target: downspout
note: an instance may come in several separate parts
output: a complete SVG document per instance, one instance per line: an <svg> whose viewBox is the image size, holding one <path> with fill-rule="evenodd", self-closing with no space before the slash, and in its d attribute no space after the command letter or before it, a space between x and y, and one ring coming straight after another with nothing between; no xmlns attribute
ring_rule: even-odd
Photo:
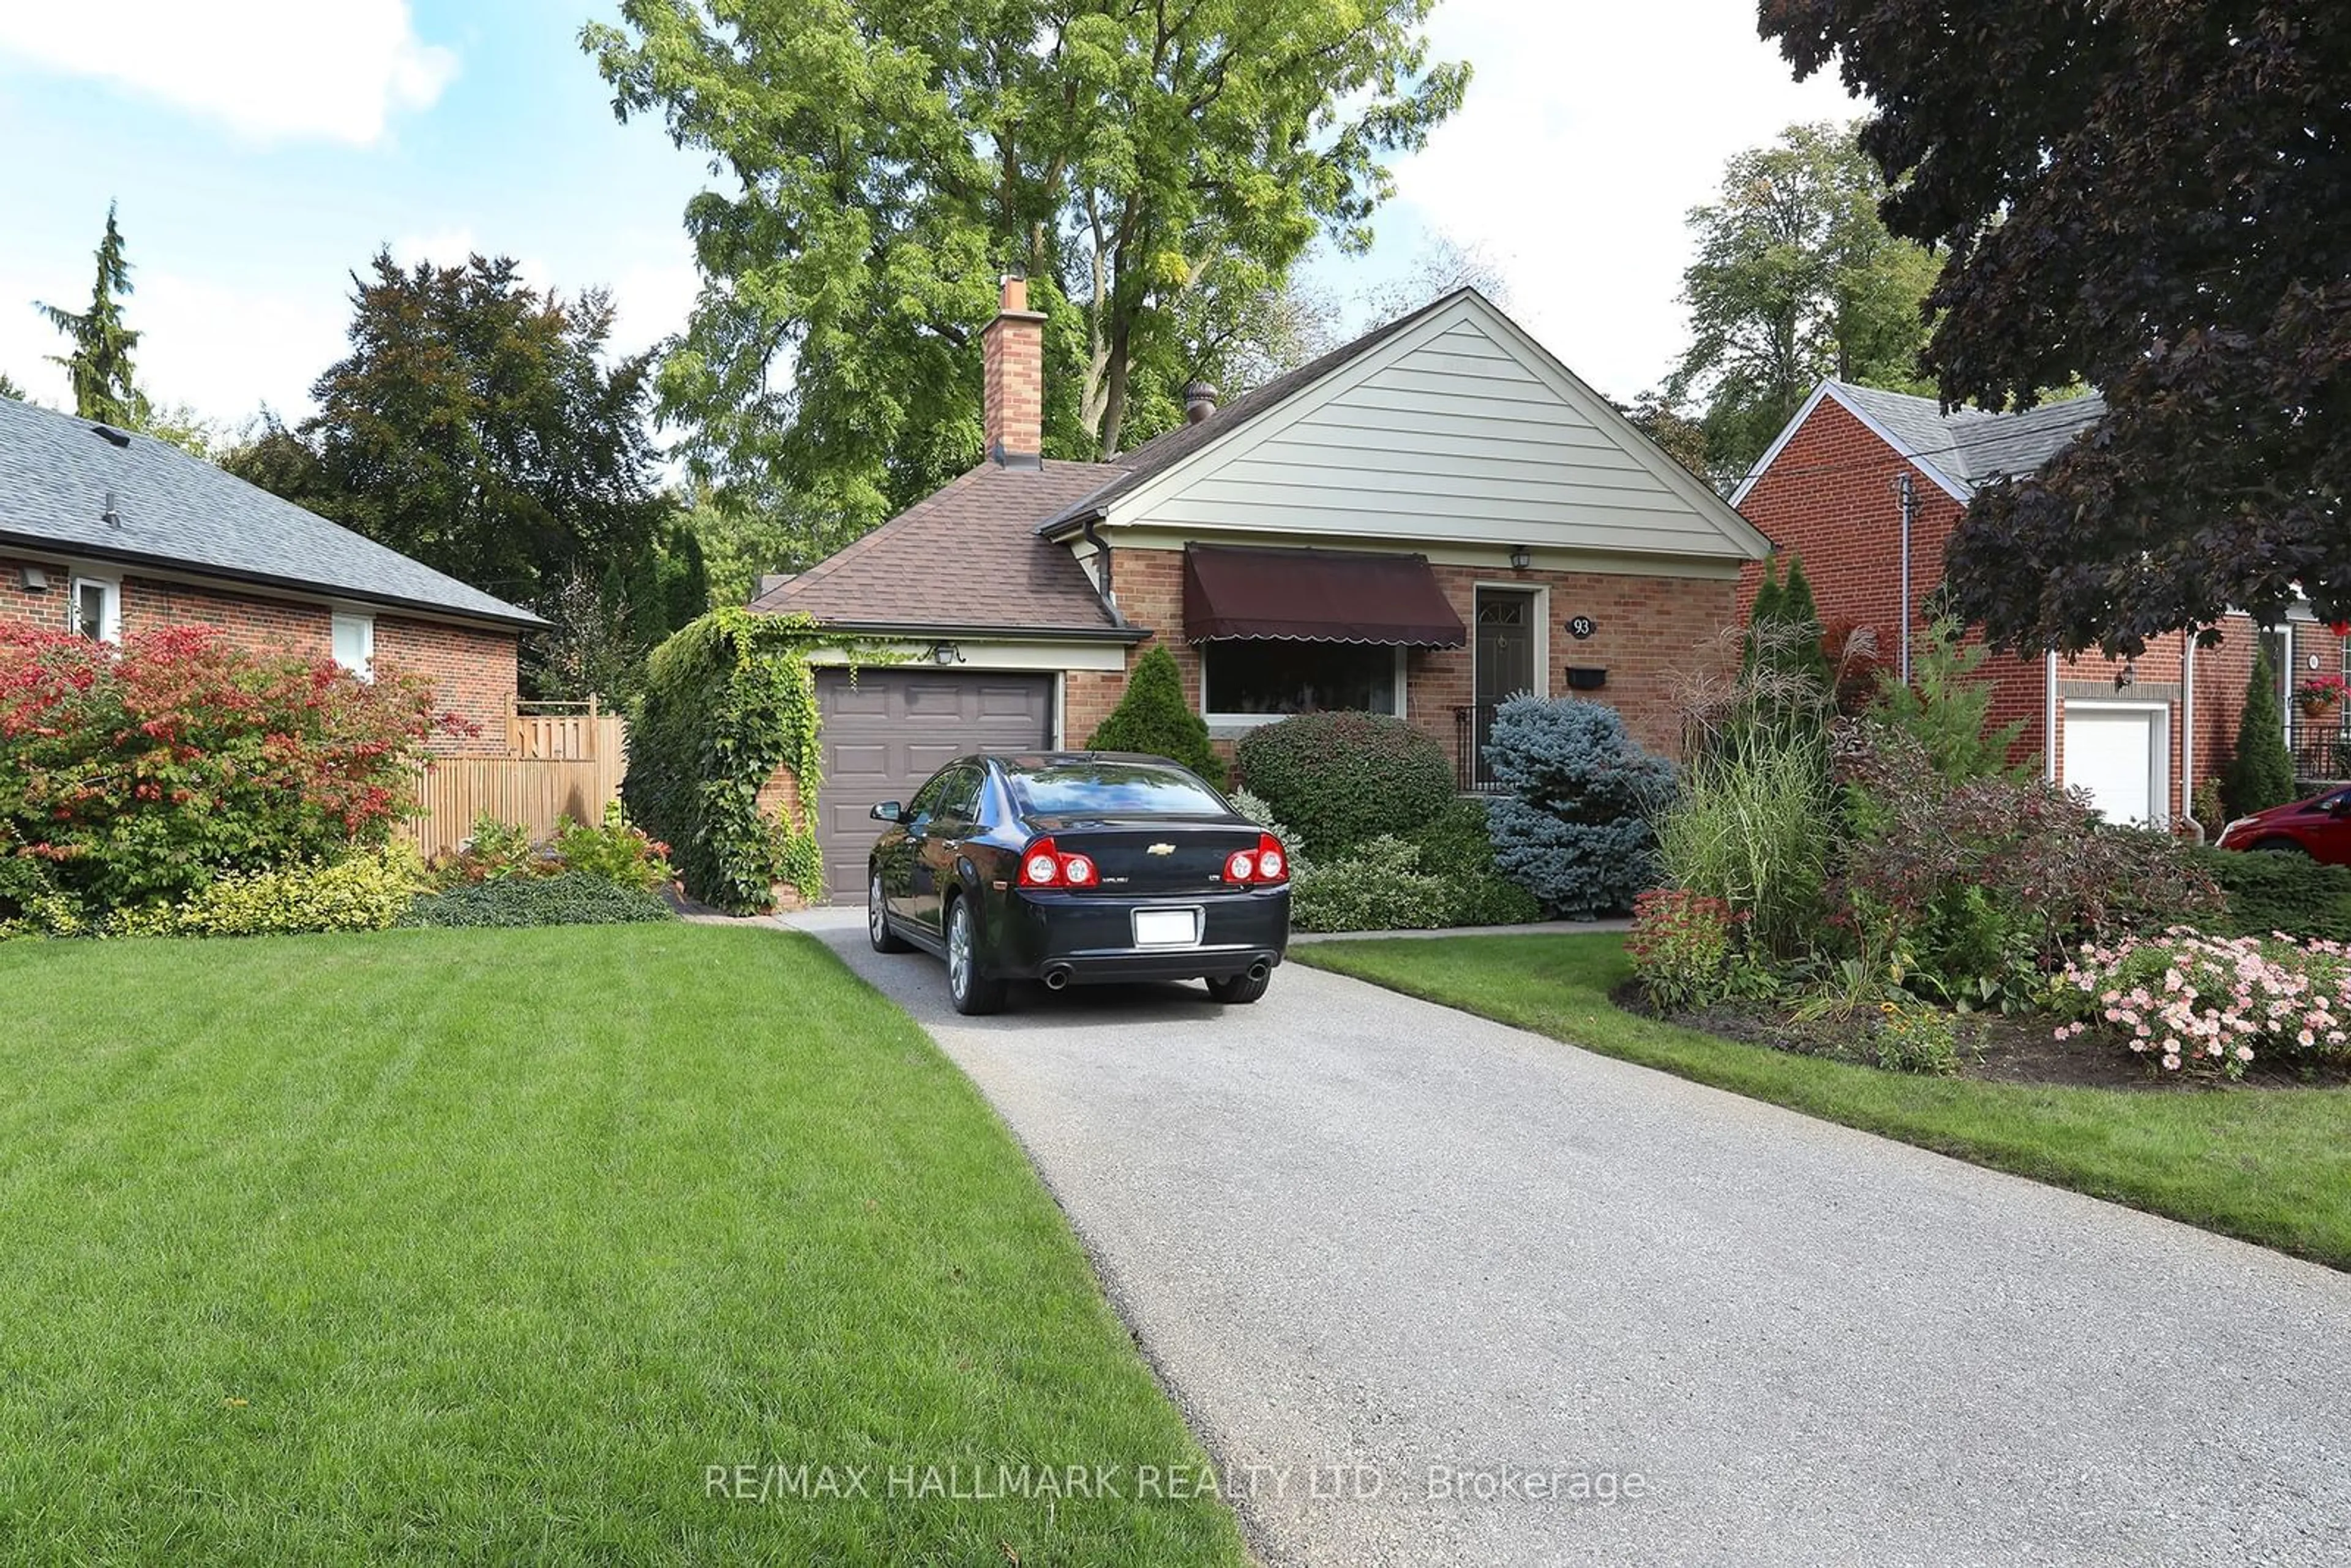
<svg viewBox="0 0 2351 1568"><path fill-rule="evenodd" d="M2181 799L2183 802L2182 820L2191 831L2196 843L2207 842L2207 830L2195 814L2195 679L2194 656L2196 639L2193 628L2182 631Z"/></svg>
<svg viewBox="0 0 2351 1568"><path fill-rule="evenodd" d="M1081 536L1093 550L1099 570L1092 576L1099 598L1114 625L1124 630L1129 624L1117 605L1113 584L1113 567L1111 551L1098 531L1099 517L1087 519L1081 528Z"/></svg>
<svg viewBox="0 0 2351 1568"><path fill-rule="evenodd" d="M2059 779L2058 756L2058 655L2053 649L2046 653L2044 686L2044 779L2053 785Z"/></svg>

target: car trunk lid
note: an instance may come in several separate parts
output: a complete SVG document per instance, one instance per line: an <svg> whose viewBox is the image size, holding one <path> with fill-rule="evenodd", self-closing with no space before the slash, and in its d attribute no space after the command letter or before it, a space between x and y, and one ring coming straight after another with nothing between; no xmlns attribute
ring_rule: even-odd
<svg viewBox="0 0 2351 1568"><path fill-rule="evenodd" d="M1261 831L1248 824L1216 819L1047 816L1028 819L1038 836L1050 836L1062 853L1082 853L1094 862L1099 878L1092 891L1108 895L1197 895L1234 891L1237 885L1224 879L1228 859L1237 851L1256 850Z"/></svg>

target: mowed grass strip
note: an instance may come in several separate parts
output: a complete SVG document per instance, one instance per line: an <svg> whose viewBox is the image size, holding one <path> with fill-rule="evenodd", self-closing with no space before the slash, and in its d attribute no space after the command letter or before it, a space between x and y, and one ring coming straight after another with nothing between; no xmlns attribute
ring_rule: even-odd
<svg viewBox="0 0 2351 1568"><path fill-rule="evenodd" d="M1291 958L1760 1100L2184 1221L2344 1269L2351 1269L2351 1091L2316 1088L2149 1092L2015 1085L1908 1076L1733 1041L1625 1013L1608 998L1632 973L1617 936L1529 936L1323 943L1292 949Z"/></svg>
<svg viewBox="0 0 2351 1568"><path fill-rule="evenodd" d="M682 925L223 941L8 945L0 963L0 1559L15 1562L611 1562L1240 1563L1238 1531L1221 1502L1134 1497L1137 1467L1196 1467L1204 1458L1109 1309L1068 1226L991 1111L913 1023L808 938L772 931ZM1046 1466L1112 1466L1129 1495L962 1500L889 1496L890 1469ZM867 1498L713 1497L710 1466L868 1468Z"/></svg>

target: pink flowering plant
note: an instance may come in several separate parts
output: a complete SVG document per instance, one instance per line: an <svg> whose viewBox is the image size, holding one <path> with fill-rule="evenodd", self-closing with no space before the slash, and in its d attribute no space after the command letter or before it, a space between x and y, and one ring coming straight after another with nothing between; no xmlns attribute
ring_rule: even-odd
<svg viewBox="0 0 2351 1568"><path fill-rule="evenodd" d="M2117 1040L2164 1072L2239 1078L2257 1058L2351 1059L2351 948L2334 941L2301 941L2286 936L2218 938L2174 925L2158 936L2086 944L2070 957L2055 986L2061 1040L2094 1032Z"/></svg>

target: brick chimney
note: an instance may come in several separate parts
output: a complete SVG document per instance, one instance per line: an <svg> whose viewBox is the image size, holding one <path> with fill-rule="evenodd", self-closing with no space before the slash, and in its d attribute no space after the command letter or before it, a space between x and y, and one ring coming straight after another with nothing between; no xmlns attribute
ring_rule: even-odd
<svg viewBox="0 0 2351 1568"><path fill-rule="evenodd" d="M1035 467L1040 465L1042 409L1042 313L1029 309L1025 277L1009 275L1001 280L999 312L983 331L984 377L984 434L986 459L1006 466Z"/></svg>

